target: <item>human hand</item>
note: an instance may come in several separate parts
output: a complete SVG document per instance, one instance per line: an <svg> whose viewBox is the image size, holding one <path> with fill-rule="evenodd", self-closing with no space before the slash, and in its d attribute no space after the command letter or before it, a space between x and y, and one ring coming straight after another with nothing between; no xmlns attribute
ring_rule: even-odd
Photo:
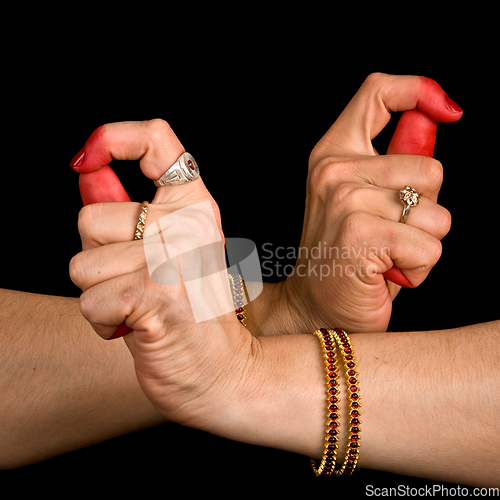
<svg viewBox="0 0 500 500"><path fill-rule="evenodd" d="M421 156L393 155L404 151L424 155L432 155L435 121L452 122L462 117L461 109L451 101L437 83L427 78L375 74L368 78L338 119L314 149L310 156L305 218L299 256L293 272L281 286L281 297L289 316L287 332L309 332L320 326L334 326L357 332L386 331L392 309L392 301L399 291L399 286L385 281L384 276L407 287L414 287L423 282L441 255L441 240L449 231L451 220L450 213L436 202L442 179L442 168L439 162ZM389 156L378 156L371 143L389 121L391 112L416 108L403 116L388 151ZM406 224L399 224L402 209L397 191L407 185L413 187L421 196L419 206L411 210ZM415 127L409 135L408 123Z"/></svg>
<svg viewBox="0 0 500 500"><path fill-rule="evenodd" d="M184 415L191 415L195 406L205 400L201 395L207 393L215 400L214 392L220 390L215 383L222 369L235 366L235 373L240 373L241 353L249 350L241 346L251 342L249 332L240 325L233 311L203 322L196 322L192 298L182 280L174 284L159 284L150 278L144 246L154 244L147 231L161 221L162 237L177 252L172 255L181 255L182 249L202 247L208 240L222 243L209 254L201 252L201 267L224 259L219 209L201 181L201 177L184 185L161 187L149 207L144 241L132 241L141 206L136 203L107 203L89 204L81 210L79 222L83 251L71 260L70 277L83 291L80 301L81 311L99 335L106 339L126 334L125 341L134 356L138 379L144 391L164 416L186 424ZM95 131L72 163L73 168L82 174L87 190L81 190L85 202L97 201L99 183L86 181L103 170L108 172L110 159L141 159L141 169L148 178L157 179L173 164L184 149L169 126L160 119L147 122L130 122L105 125ZM216 302L213 307L218 308L225 293L231 299L227 276L225 271L211 280L203 280L200 302ZM178 271L178 261L184 278L186 271L181 257L171 260L169 272ZM119 182L114 173L111 178L114 193ZM191 379L192 373L197 373L196 382ZM116 201L112 195L107 201Z"/></svg>
<svg viewBox="0 0 500 500"><path fill-rule="evenodd" d="M79 180L80 191L84 205L112 202L126 202L131 200L115 173L108 164L113 159L141 159L140 166L143 173L151 179L158 179L166 169L165 165L172 165L183 152L184 148L169 125L164 120L152 120L141 122L125 122L108 124L100 127L93 132L82 149L74 158L70 164L74 170L80 173ZM211 203L221 235L220 214L217 205L199 177L188 186L182 185L158 188L154 203L163 205L163 215L206 199ZM99 239L82 238L83 250L107 244L107 233L104 231L98 235ZM80 219L93 218L100 207L95 205L81 212ZM139 213L140 209L129 204L113 207L118 211L130 210ZM115 333L116 338L132 331L123 324ZM151 215L150 222L155 217Z"/></svg>

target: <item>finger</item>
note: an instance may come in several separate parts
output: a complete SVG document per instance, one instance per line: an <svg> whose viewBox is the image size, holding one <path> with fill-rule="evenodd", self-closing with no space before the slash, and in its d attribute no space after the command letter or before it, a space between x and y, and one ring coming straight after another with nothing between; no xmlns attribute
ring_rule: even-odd
<svg viewBox="0 0 500 500"><path fill-rule="evenodd" d="M343 184L344 198L348 197L347 204L352 211L363 211L390 221L399 222L403 211L403 207L399 199L399 194L396 190L365 186L354 184ZM448 210L425 197L420 197L419 204L411 209L407 221L408 224L429 234L438 239L442 239L449 231L451 226L451 216Z"/></svg>
<svg viewBox="0 0 500 500"><path fill-rule="evenodd" d="M438 239L423 231L421 231L411 226L397 223L389 223L393 225L396 224L404 229L401 233L402 238L397 243L392 245L391 257L395 266L401 270L412 287L419 286L427 277L432 268L438 261L441 255L442 249L442 245Z"/></svg>
<svg viewBox="0 0 500 500"><path fill-rule="evenodd" d="M78 220L78 227L82 244L82 251L119 242L128 242L133 241L138 220L142 210L142 204L129 202L129 203L99 203L86 206L81 209ZM149 203L145 227L147 228L157 220L175 212L190 205L185 199L179 202L172 202L168 204L161 204ZM187 221L183 227L188 235L192 229ZM214 209L213 213L216 223L220 224L220 218ZM203 226L203 221L198 222L208 232L208 226ZM195 217L190 223L193 224L197 221ZM192 234L196 234L195 229Z"/></svg>
<svg viewBox="0 0 500 500"><path fill-rule="evenodd" d="M136 203L118 203L113 203L91 204L82 208L79 214L78 225L83 250L87 250L93 248L118 242L127 242L133 240L137 222L142 209L142 204ZM147 224L151 223L155 218L155 208L150 204L148 210Z"/></svg>
<svg viewBox="0 0 500 500"><path fill-rule="evenodd" d="M82 199L84 205L109 202L129 202L130 198L116 175L110 167L106 165L98 170L92 172L79 174L79 187Z"/></svg>
<svg viewBox="0 0 500 500"><path fill-rule="evenodd" d="M106 124L98 128L91 134L84 147L75 157L70 164L74 170L80 173L88 173L99 169L113 160L134 160L141 159L141 169L148 178L156 180L171 166L184 151L184 148L167 122L159 119L139 122L123 122Z"/></svg>
<svg viewBox="0 0 500 500"><path fill-rule="evenodd" d="M146 267L145 256L143 246L134 242L123 242L119 243L115 243L83 251L73 257L70 263L70 277L75 285L84 291L98 284L112 279L122 275L134 273Z"/></svg>
<svg viewBox="0 0 500 500"><path fill-rule="evenodd" d="M337 184L344 183L346 179L351 179L379 187L398 191L407 185L413 187L420 195L436 201L443 180L443 169L441 163L434 159L421 156L409 155L389 155L385 156L365 157L338 161L333 157L331 162L324 162L321 167L326 171L324 175L329 178L323 182L329 189L332 183ZM316 174L320 175L318 166Z"/></svg>
<svg viewBox="0 0 500 500"><path fill-rule="evenodd" d="M437 125L436 121L418 109L405 111L400 119L388 148L387 154L411 154L432 157L434 150L436 137ZM385 279L401 286L408 287L409 282L402 271L396 266L395 266L384 274ZM407 223L412 224L412 219Z"/></svg>
<svg viewBox="0 0 500 500"><path fill-rule="evenodd" d="M140 159L140 167L143 173L150 179L157 180L173 165L185 150L168 123L160 119L139 122L121 122L104 125L95 130L87 141L84 147L74 158L70 164L75 171L85 174L99 170L114 159L121 160L133 160ZM183 199L189 196L195 198L195 202L210 197L200 177L186 184L162 187L157 190L154 202L159 203Z"/></svg>
<svg viewBox="0 0 500 500"><path fill-rule="evenodd" d="M315 151L314 164L323 157L358 154L369 155L376 154L371 142L389 122L391 111L404 111L417 108L437 122L455 122L462 116L462 109L449 98L442 88L434 80L424 77L387 75L376 73L368 77L359 90L337 120L318 144Z"/></svg>
<svg viewBox="0 0 500 500"><path fill-rule="evenodd" d="M434 150L436 137L437 125L436 121L418 109L403 112L388 148L387 154L395 154L418 155L432 157Z"/></svg>
<svg viewBox="0 0 500 500"><path fill-rule="evenodd" d="M130 327L124 323L133 313L137 309L141 299L141 295L145 294L144 288L136 285L131 286L135 281L128 275L124 275L109 281L88 289L80 295L80 310L82 314L89 322L95 331L104 339L110 339L116 332L119 328L124 329Z"/></svg>
<svg viewBox="0 0 500 500"><path fill-rule="evenodd" d="M370 241L370 250L364 256L361 252L358 256L360 260L356 265L362 279L371 284L375 275L386 273L394 264L403 271L411 287L415 287L422 283L441 255L441 244L438 239L427 233L414 227L383 219L365 212L353 212L343 220L344 245L349 248L362 248L366 241Z"/></svg>
<svg viewBox="0 0 500 500"><path fill-rule="evenodd" d="M148 272L144 270L137 273L122 275L94 286L83 292L80 298L80 309L82 314L89 322L96 332L104 339L116 338L133 330L135 334L141 332L148 333L150 328L154 330L157 337L158 320L168 328L168 324L194 322L188 297L184 286L155 285L149 278ZM152 313L150 304L157 304L156 308Z"/></svg>

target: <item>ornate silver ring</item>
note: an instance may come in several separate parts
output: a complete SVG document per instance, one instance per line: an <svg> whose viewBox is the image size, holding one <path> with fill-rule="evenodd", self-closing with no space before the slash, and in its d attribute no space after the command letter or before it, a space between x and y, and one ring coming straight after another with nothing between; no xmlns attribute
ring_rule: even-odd
<svg viewBox="0 0 500 500"><path fill-rule="evenodd" d="M186 152L185 151L177 160L159 179L154 182L157 187L182 184L190 182L199 177L199 169L197 164L192 155Z"/></svg>

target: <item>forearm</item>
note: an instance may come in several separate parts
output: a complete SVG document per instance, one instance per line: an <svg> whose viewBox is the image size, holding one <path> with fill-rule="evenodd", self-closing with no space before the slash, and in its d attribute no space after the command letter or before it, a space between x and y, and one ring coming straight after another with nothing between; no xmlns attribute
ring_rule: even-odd
<svg viewBox="0 0 500 500"><path fill-rule="evenodd" d="M500 465L500 378L498 369L500 352L500 321L447 331L370 334L354 334L350 336L357 357L361 403L361 448L358 466L437 480L482 486L498 486ZM229 437L256 444L275 447L318 458L322 453L326 416L324 365L318 340L310 335L289 335L256 339L254 349L256 364L234 402L234 420ZM346 439L345 390L343 386L343 408L339 455L342 456Z"/></svg>
<svg viewBox="0 0 500 500"><path fill-rule="evenodd" d="M132 357L122 340L106 342L98 337L80 313L77 299L32 294L0 289L0 391L2 398L0 409L0 468L11 468L38 461L165 421L143 394L136 379Z"/></svg>

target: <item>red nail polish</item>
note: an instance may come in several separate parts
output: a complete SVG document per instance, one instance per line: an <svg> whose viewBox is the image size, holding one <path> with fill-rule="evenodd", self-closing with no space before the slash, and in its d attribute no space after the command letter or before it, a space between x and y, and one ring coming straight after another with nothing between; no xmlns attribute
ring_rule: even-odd
<svg viewBox="0 0 500 500"><path fill-rule="evenodd" d="M452 112L455 113L462 113L463 111L463 109L456 103L452 100L446 95L445 101L446 103L447 108Z"/></svg>
<svg viewBox="0 0 500 500"><path fill-rule="evenodd" d="M123 324L119 326L115 332L108 340L110 340L122 337L132 332L133 330L126 325L124 322Z"/></svg>
<svg viewBox="0 0 500 500"><path fill-rule="evenodd" d="M69 165L74 169L78 169L81 165L83 162L85 155L85 145L77 154L72 160Z"/></svg>

